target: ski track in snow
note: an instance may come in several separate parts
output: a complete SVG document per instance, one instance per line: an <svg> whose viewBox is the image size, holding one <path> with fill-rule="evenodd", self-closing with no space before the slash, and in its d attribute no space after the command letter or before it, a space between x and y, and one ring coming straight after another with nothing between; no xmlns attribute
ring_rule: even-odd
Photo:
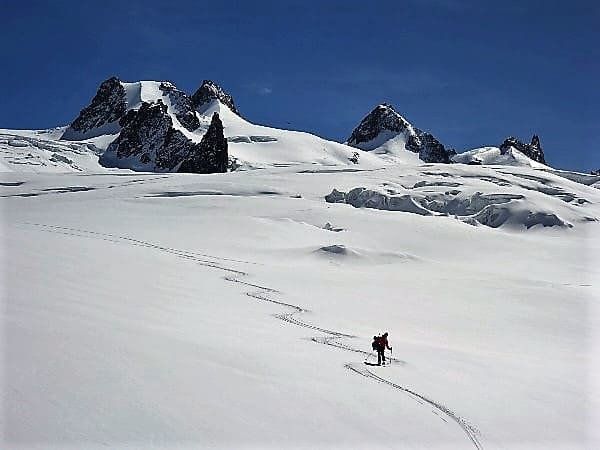
<svg viewBox="0 0 600 450"><path fill-rule="evenodd" d="M348 338L355 338L355 336L324 328L304 322L293 316L309 311L299 306L268 298L265 294L281 294L277 290L243 281L238 278L227 276L225 280L249 286L258 289L254 291L246 292L246 295L261 301L269 302L293 309L291 313L275 314L276 318L298 326L321 332L329 336L323 336L311 337L312 341L318 343L365 355L371 355L372 353L341 343L339 339ZM482 450L483 447L478 438L480 431L446 406L408 388L395 383L378 375L356 363L347 363L344 367L362 376L387 385L404 392L421 404L427 404L435 409L432 412L445 422L449 422L443 416L447 416L459 425L477 449ZM396 364L404 364L406 362L389 356L390 361Z"/></svg>
<svg viewBox="0 0 600 450"><path fill-rule="evenodd" d="M260 264L255 262L221 257L207 254L181 250L130 237L60 226L26 222L22 225L37 227L43 231L73 236L100 239L110 242L134 245L153 249L168 253L180 258L192 261L205 267L221 270L229 273L223 280L254 288L244 294L256 300L271 303L284 307L292 309L293 312L274 314L274 317L291 324L319 332L325 335L310 337L313 342L368 356L374 354L339 342L343 339L352 339L356 336L324 328L300 320L294 316L310 311L297 305L273 299L268 295L281 295L280 291L261 285L243 281L241 277L249 276L248 272L225 266L219 262L230 262L251 265ZM458 424L475 448L482 450L483 447L478 438L480 431L459 415L444 405L412 390L386 379L357 363L347 363L343 367L355 373L403 392L420 404L435 408L431 411L447 424L445 416ZM406 362L394 357L389 357L390 364L406 364Z"/></svg>

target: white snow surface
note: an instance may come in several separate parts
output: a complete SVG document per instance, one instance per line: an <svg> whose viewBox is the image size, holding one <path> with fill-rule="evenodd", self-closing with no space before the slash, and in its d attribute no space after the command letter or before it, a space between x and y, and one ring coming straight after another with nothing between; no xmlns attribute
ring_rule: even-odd
<svg viewBox="0 0 600 450"><path fill-rule="evenodd" d="M217 100L204 106L201 118L207 129L213 112L218 112L224 126L224 133L229 142L228 149L230 155L236 158L243 168L261 168L273 166L277 167L310 163L320 166L347 166L363 168L382 167L386 163L374 155L349 146L318 137L309 133L279 129L253 124L233 113L228 107ZM355 164L349 160L357 153L359 162Z"/></svg>
<svg viewBox="0 0 600 450"><path fill-rule="evenodd" d="M1 447L10 449L183 448L250 449L281 448L426 449L590 449L599 447L600 387L599 224L579 218L600 216L600 190L533 168L450 165L390 166L374 169L304 165L213 175L84 172L60 174L1 173L2 304ZM520 194L519 207L551 211L574 227L472 226L450 216L417 214L326 203L323 197L335 188L346 192L356 186L397 192ZM395 360L386 368L363 365L373 335L388 330ZM231 131L242 136L244 125L232 124Z"/></svg>
<svg viewBox="0 0 600 450"><path fill-rule="evenodd" d="M520 230L537 226L570 228L578 224L598 221L600 217L593 206L597 200L596 192L578 183L566 180L561 176L541 170L533 170L521 167L501 166L496 168L479 166L455 165L429 165L406 167L402 170L402 176L396 179L371 179L366 183L348 188L334 188L326 200L332 203L346 203L356 207L405 212L427 216L453 217L471 225L485 225L495 228L503 226Z"/></svg>
<svg viewBox="0 0 600 450"><path fill-rule="evenodd" d="M531 159L512 146L504 155L498 147L491 146L478 148L458 154L452 157L453 162L467 164L472 163L476 163L484 165L501 165L522 166L531 167L537 169L552 169L549 167Z"/></svg>
<svg viewBox="0 0 600 450"><path fill-rule="evenodd" d="M417 164L422 163L418 154L406 149L406 144L410 136L416 136L415 127L403 117L394 111L394 112L400 119L406 128L400 132L393 131L388 129L384 129L373 139L369 141L357 144L356 147L367 152L378 155L381 159L392 163L411 164Z"/></svg>
<svg viewBox="0 0 600 450"><path fill-rule="evenodd" d="M106 135L83 141L64 141L59 139L66 127L59 127L51 130L12 130L0 129L0 172L24 172L43 173L82 172L105 172L109 170L99 165L98 158L103 151L103 147L107 145L115 136L109 137L107 142Z"/></svg>
<svg viewBox="0 0 600 450"><path fill-rule="evenodd" d="M411 164L417 164L422 163L417 153L406 150L407 134L393 132L389 130L384 130L374 139L368 142L359 144L358 147L365 151L377 155L384 160L394 163ZM414 133L411 127L410 131Z"/></svg>

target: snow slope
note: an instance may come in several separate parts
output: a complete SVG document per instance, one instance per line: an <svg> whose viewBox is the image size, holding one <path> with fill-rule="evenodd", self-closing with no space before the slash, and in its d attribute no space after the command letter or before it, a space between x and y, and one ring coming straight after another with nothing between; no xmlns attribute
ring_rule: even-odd
<svg viewBox="0 0 600 450"><path fill-rule="evenodd" d="M280 448L585 449L599 446L600 372L596 359L600 335L598 222L576 221L583 215L599 217L599 190L532 168L429 165L411 168L393 167L357 171L308 165L205 176L177 174L2 174L2 316L4 363L2 374L2 448L20 449L107 448ZM571 228L536 226L518 233L514 227L475 227L447 215L428 216L327 203L324 198L334 187L346 192L357 185L377 189L386 183L390 189L479 191L486 195L508 191L522 196L521 205L548 208L575 225ZM386 368L363 365L373 334L388 330L395 360ZM579 206L566 201L566 193L588 200Z"/></svg>
<svg viewBox="0 0 600 450"><path fill-rule="evenodd" d="M261 167L294 165L307 163L312 164L330 166L354 166L362 168L382 167L385 163L375 155L335 142L326 140L305 132L282 130L253 124L235 114L225 105L215 99L201 111L203 124L207 128L214 111L218 112L224 124L224 133L229 143L229 154L237 159L242 168L257 168ZM356 155L358 160L356 164L350 160Z"/></svg>
<svg viewBox="0 0 600 450"><path fill-rule="evenodd" d="M578 183L590 186L600 183L600 176L564 170L556 169L531 159L512 146L508 151L503 153L500 148L492 146L478 148L455 155L451 158L453 162L463 164L491 166L509 166L524 167L543 170Z"/></svg>
<svg viewBox="0 0 600 450"><path fill-rule="evenodd" d="M379 156L384 160L387 160L393 163L410 164L418 164L423 162L419 158L418 153L411 152L406 149L406 136L402 133L395 133L387 131L381 133L374 139L362 145L361 149L368 151Z"/></svg>
<svg viewBox="0 0 600 450"><path fill-rule="evenodd" d="M60 127L55 129L45 130L10 130L0 129L0 172L32 172L36 173L59 172L104 172L108 170L98 165L98 156L103 152L102 148L107 141L101 137L83 142L77 142L61 141L60 138L65 128Z"/></svg>
<svg viewBox="0 0 600 450"><path fill-rule="evenodd" d="M457 163L468 164L497 165L523 166L530 167L537 169L551 169L547 166L531 159L513 147L510 148L507 152L503 153L500 148L493 146L478 148L452 156L452 161Z"/></svg>

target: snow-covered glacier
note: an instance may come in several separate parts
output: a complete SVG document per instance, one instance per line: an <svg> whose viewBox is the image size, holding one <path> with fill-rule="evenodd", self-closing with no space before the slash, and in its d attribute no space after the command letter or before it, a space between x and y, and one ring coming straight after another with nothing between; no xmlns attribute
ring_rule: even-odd
<svg viewBox="0 0 600 450"><path fill-rule="evenodd" d="M600 372L595 356L600 349L600 260L600 193L598 176L559 170L525 155L537 145L487 147L448 157L450 163L427 163L406 146L403 131L391 137L374 126L382 143L367 151L304 133L251 124L226 92L207 82L191 97L162 82L116 82L105 92L108 102L96 102L73 124L48 130L0 130L1 296L0 321L3 339L1 447L13 449L180 448L250 449L275 448L587 449L599 446ZM122 131L121 117L160 100L158 119L195 144L201 142L215 111L222 120L232 165L226 174L191 174L155 169L134 155L128 169L99 164ZM373 366L372 336L387 331L392 349L387 367ZM421 148L442 148L426 138Z"/></svg>

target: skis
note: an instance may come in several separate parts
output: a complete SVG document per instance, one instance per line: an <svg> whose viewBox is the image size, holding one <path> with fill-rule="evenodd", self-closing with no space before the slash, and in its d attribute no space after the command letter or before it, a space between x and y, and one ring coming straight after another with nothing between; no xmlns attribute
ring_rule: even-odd
<svg viewBox="0 0 600 450"><path fill-rule="evenodd" d="M364 364L369 366L380 367L388 367L392 364L391 363L383 364L371 363L367 361L364 361Z"/></svg>

